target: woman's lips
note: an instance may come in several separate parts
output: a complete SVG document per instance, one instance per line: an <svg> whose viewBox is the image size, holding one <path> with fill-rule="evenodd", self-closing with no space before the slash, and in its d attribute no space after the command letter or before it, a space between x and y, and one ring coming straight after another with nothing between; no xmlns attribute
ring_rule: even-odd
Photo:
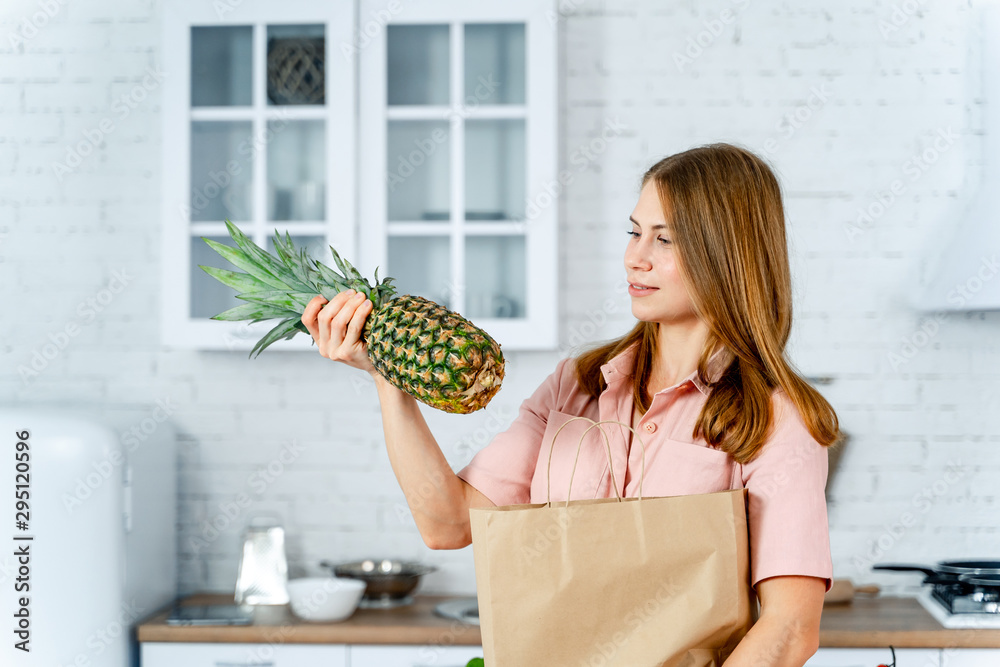
<svg viewBox="0 0 1000 667"><path fill-rule="evenodd" d="M657 291L657 288L651 288L641 289L632 284L629 284L628 293L632 296L638 297L647 296Z"/></svg>

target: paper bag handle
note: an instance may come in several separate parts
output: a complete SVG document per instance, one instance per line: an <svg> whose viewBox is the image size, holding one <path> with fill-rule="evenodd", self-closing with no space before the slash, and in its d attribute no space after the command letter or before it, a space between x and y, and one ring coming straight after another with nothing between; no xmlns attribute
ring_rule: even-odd
<svg viewBox="0 0 1000 667"><path fill-rule="evenodd" d="M612 485L617 500L621 503L622 499L617 490L617 485L615 480L609 439L600 424L612 423L623 426L631 431L634 437L638 439L641 447L641 470L638 491L638 500L642 499L642 485L645 469L645 446L640 435L632 427L617 420L604 420L596 422L586 417L579 416L571 418L561 425L553 436L548 457L547 476L547 506L551 506L551 463L556 439L563 428L572 421L583 420L590 422L591 426L586 429L579 439L567 492L566 506L568 507L574 475L584 438L592 428L598 427L604 437Z"/></svg>

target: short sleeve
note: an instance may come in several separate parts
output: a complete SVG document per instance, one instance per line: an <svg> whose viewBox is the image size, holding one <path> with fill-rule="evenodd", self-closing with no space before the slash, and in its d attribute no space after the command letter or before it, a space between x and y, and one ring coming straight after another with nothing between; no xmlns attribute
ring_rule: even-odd
<svg viewBox="0 0 1000 667"><path fill-rule="evenodd" d="M555 371L521 404L518 415L507 430L496 435L490 443L478 452L468 464L456 474L479 491L498 506L530 503L530 488L550 410L557 409L563 375L571 358L564 358L558 363Z"/></svg>
<svg viewBox="0 0 1000 667"><path fill-rule="evenodd" d="M756 588L759 581L773 576L788 575L814 576L825 580L827 592L832 586L833 574L825 490L828 471L828 451L809 434L795 406L782 392L776 394L774 418L776 425L772 436L756 459L741 466L743 482L749 496L748 519L752 585Z"/></svg>

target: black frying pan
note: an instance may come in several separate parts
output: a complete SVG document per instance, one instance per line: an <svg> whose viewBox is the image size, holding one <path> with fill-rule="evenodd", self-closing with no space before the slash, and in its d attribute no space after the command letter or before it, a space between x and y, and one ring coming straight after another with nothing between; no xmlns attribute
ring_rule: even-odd
<svg viewBox="0 0 1000 667"><path fill-rule="evenodd" d="M1000 589L1000 575L996 574L961 574L958 579L963 583L993 589Z"/></svg>

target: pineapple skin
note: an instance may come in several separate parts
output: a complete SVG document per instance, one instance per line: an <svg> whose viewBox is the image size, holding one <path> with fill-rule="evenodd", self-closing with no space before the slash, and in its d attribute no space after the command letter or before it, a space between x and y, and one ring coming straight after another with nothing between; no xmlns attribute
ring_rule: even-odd
<svg viewBox="0 0 1000 667"><path fill-rule="evenodd" d="M504 361L500 346L493 338L460 315L434 302L419 296L400 295L388 301L368 315L362 335L367 345L368 355L377 371L389 382L427 405L450 413L467 414L485 407L499 389L504 375Z"/></svg>

